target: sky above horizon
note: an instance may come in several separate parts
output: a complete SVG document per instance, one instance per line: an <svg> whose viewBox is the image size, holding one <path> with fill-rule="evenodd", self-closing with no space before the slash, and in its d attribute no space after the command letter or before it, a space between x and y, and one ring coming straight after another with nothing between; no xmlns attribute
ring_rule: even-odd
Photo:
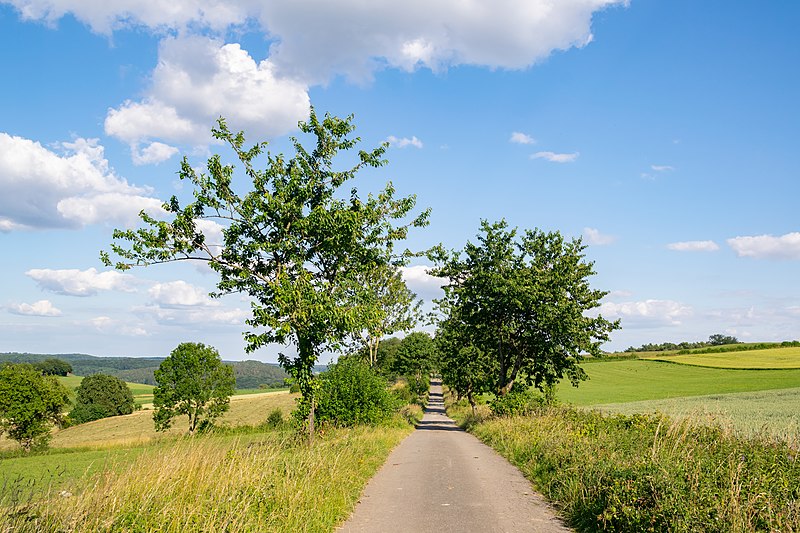
<svg viewBox="0 0 800 533"><path fill-rule="evenodd" d="M249 141L269 140L272 153L285 152L312 104L319 114L352 115L365 149L389 141L388 166L357 178L359 190L377 192L389 180L401 195L416 194L419 208L432 208L431 226L411 234L407 246L419 250L439 243L454 250L475 239L481 219L506 219L512 227L557 230L570 237L582 237L597 271L591 286L608 291L599 312L623 323L604 349L613 350L650 343L706 340L710 334L725 333L746 341L800 340L800 288L796 282L800 255L797 154L800 137L800 45L797 38L800 2L533 0L412 2L293 0L189 0L157 1L0 0L0 41L4 82L0 86L0 239L3 246L0 352L87 353L96 355L163 356L184 340L217 346L224 358L276 361L280 346L245 355L242 335L250 305L237 295L211 300L216 274L198 265L174 264L118 272L102 267L98 253L110 245L113 228L134 227L141 208L156 213L163 200L192 193L176 176L183 155L199 168L212 153L230 155L209 136L217 116L225 116L232 130L244 130ZM410 287L428 302L441 292L419 260L404 272Z"/></svg>

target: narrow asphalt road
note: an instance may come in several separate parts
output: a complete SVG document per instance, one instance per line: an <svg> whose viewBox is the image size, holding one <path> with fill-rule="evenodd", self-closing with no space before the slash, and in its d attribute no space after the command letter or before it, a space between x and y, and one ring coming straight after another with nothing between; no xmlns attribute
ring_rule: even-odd
<svg viewBox="0 0 800 533"><path fill-rule="evenodd" d="M417 429L392 452L384 465L368 484L352 516L339 530L344 533L367 532L379 533L472 532L570 532L516 468L473 436L458 428L444 413L441 383L432 383L429 404Z"/></svg>

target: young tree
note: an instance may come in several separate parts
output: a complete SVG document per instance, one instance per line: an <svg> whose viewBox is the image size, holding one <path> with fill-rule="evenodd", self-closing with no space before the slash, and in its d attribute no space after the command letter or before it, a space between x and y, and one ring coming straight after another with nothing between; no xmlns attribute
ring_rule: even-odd
<svg viewBox="0 0 800 533"><path fill-rule="evenodd" d="M440 308L452 328L468 330L473 345L492 359L495 376L495 392L500 395L508 393L519 378L541 390L567 376L575 386L585 375L579 364L584 353L600 356L600 344L607 340L610 332L620 326L618 322L609 322L601 316L591 316L586 313L597 307L606 292L590 289L588 278L594 274L593 263L584 261L584 246L579 238L568 242L557 232L526 230L518 239L516 229L509 230L506 221L492 224L482 221L478 244L467 243L463 252L456 252L440 260L440 265L432 274L449 279Z"/></svg>
<svg viewBox="0 0 800 533"><path fill-rule="evenodd" d="M386 144L371 151L358 151L356 164L342 171L334 168L337 153L355 148L359 139L349 137L354 129L350 118L342 119L327 115L320 121L312 108L309 121L299 123L300 131L316 137L311 152L293 137L294 156L287 160L282 154L267 154L266 169L259 170L255 166L267 143L260 143L246 150L244 135L231 133L222 119L212 135L232 147L253 189L242 196L234 191L234 166L223 164L218 154L208 159L207 174L198 174L185 158L179 175L194 185L195 201L182 208L174 197L163 207L175 217L170 221L161 221L141 213L149 228L114 232L114 238L128 242L128 248L115 243L110 248L123 259L114 266L124 270L133 266L187 260L205 260L221 276L215 296L230 293L244 293L252 299L251 331L244 333L248 353L270 343L293 344L298 355L291 357L280 355L280 362L300 386L304 402L309 404L309 435L313 435L314 399L314 365L323 350L337 350L346 337L371 325L366 310L358 303L367 289L359 282L365 273L386 265L401 262L392 245L406 237L409 228L427 225L428 210L407 223L396 222L406 218L415 205L415 197L395 199L391 183L378 195L361 198L355 188L344 194L340 188L363 168L383 166ZM223 243L207 243L199 223L210 220L222 222ZM108 252L100 255L106 265L112 265Z"/></svg>
<svg viewBox="0 0 800 533"><path fill-rule="evenodd" d="M0 434L7 433L10 438L18 441L25 451L29 451L33 448L46 446L50 436L50 431L53 424L60 424L64 421L62 411L68 403L69 391L52 376L43 376L40 371L28 364L5 364L0 369Z"/></svg>
<svg viewBox="0 0 800 533"><path fill-rule="evenodd" d="M101 373L90 375L84 378L76 390L76 403L69 415L72 420L77 423L84 423L106 417L129 414L133 412L135 405L133 395L126 382L117 377Z"/></svg>
<svg viewBox="0 0 800 533"><path fill-rule="evenodd" d="M201 343L182 343L164 360L155 372L155 378L158 384L154 391L154 419L156 430L163 431L171 427L174 416L185 415L189 418L189 433L194 433L198 427L211 425L215 419L229 409L230 397L234 393L235 383L234 371L231 366L223 364L217 350Z"/></svg>
<svg viewBox="0 0 800 533"><path fill-rule="evenodd" d="M436 336L434 340L439 354L440 368L443 383L455 391L459 399L466 397L471 407L474 416L476 409L476 395L492 391L496 374L494 360L476 346L470 336L470 331L461 324L452 319L444 319L438 325Z"/></svg>
<svg viewBox="0 0 800 533"><path fill-rule="evenodd" d="M352 334L353 342L366 348L367 362L373 368L377 364L379 344L383 338L396 332L409 330L415 326L421 315L421 301L416 300L416 296L407 286L398 267L388 264L363 273L359 277L366 291L361 293L362 300L358 304L365 310L367 326L363 329Z"/></svg>
<svg viewBox="0 0 800 533"><path fill-rule="evenodd" d="M435 343L428 333L416 331L411 333L402 339L395 354L394 368L397 373L409 376L414 376L419 379L436 369L437 365L437 352Z"/></svg>

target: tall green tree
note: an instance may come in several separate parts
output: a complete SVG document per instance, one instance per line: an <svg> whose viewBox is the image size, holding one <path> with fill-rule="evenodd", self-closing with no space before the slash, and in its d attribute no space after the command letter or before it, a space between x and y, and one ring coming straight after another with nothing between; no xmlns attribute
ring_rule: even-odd
<svg viewBox="0 0 800 533"><path fill-rule="evenodd" d="M53 425L60 425L63 421L63 411L69 400L69 391L52 376L44 376L39 370L28 364L5 364L0 369L0 435L5 433L12 439L17 441L26 452L34 448L47 446Z"/></svg>
<svg viewBox="0 0 800 533"><path fill-rule="evenodd" d="M66 376L73 371L72 366L66 361L56 358L49 358L35 363L32 365L46 375L62 376Z"/></svg>
<svg viewBox="0 0 800 533"><path fill-rule="evenodd" d="M198 427L210 425L230 407L230 398L235 388L235 378L233 368L223 363L216 349L201 343L182 343L172 351L155 372L155 378L158 384L154 391L154 419L156 430L161 431L170 428L174 417L184 415L188 417L189 433L194 433Z"/></svg>
<svg viewBox="0 0 800 533"><path fill-rule="evenodd" d="M298 139L292 138L294 156L266 154L265 169L257 169L258 159L265 151L266 142L245 149L245 135L231 133L222 119L212 131L215 138L231 146L253 190L239 195L234 186L234 166L223 164L219 154L208 159L207 173L198 173L184 157L179 177L193 184L195 200L182 208L174 196L164 207L174 218L162 221L141 213L147 228L114 232L112 251L122 259L114 265L123 270L133 266L188 260L206 260L220 277L215 296L230 293L244 293L252 299L251 330L244 333L248 353L271 343L294 345L296 356L280 355L280 362L300 386L304 402L309 404L309 435L313 435L315 381L313 368L323 350L338 350L345 337L370 325L367 309L358 304L367 289L358 281L364 273L388 264L398 264L402 261L393 244L406 238L409 228L427 225L428 210L409 221L405 220L415 205L415 196L396 199L390 182L379 194L362 198L354 188L344 193L341 188L364 168L384 166L386 144L346 158L356 163L339 170L338 153L356 148L360 139L351 137L354 128L351 117L343 119L327 115L321 121L312 109L309 120L298 125L302 133L314 137L312 149L307 149ZM208 243L197 223L208 219L222 224L223 243ZM106 265L112 265L108 252L100 255Z"/></svg>
<svg viewBox="0 0 800 533"><path fill-rule="evenodd" d="M364 346L368 364L373 367L377 365L379 344L383 338L394 333L412 329L420 319L422 302L417 300L416 296L407 286L398 267L388 264L362 273L359 277L366 291L360 293L362 300L357 303L365 309L366 327L352 334L353 344Z"/></svg>
<svg viewBox="0 0 800 533"><path fill-rule="evenodd" d="M437 365L437 352L435 343L428 333L416 331L409 334L402 339L395 353L394 367L395 371L399 374L410 376L414 376L419 379L423 377L436 369Z"/></svg>
<svg viewBox="0 0 800 533"><path fill-rule="evenodd" d="M133 412L135 405L133 395L127 384L121 378L101 373L85 376L75 391L76 399L75 406L71 411L69 415L72 420L77 423L83 423L102 418L113 416L129 414Z"/></svg>
<svg viewBox="0 0 800 533"><path fill-rule="evenodd" d="M520 235L503 220L493 224L483 220L476 244L468 242L463 251L452 253L441 258L438 267L432 274L449 279L440 307L449 328L456 328L481 353L491 358L495 393L505 395L519 380L543 390L566 376L575 385L586 376L579 364L584 354L600 355L600 346L620 324L590 313L607 293L590 288L589 279L594 274L593 263L585 260L584 247L580 239L567 240L558 232L526 230Z"/></svg>

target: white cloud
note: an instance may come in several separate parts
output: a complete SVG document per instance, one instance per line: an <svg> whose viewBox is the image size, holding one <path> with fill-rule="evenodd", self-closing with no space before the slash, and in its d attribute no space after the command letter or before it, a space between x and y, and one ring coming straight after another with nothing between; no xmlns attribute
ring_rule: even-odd
<svg viewBox="0 0 800 533"><path fill-rule="evenodd" d="M48 300L42 300L29 304L25 303L19 304L13 304L8 307L8 311L14 314L31 316L50 317L57 317L62 315L62 312L58 309Z"/></svg>
<svg viewBox="0 0 800 533"><path fill-rule="evenodd" d="M223 226L212 220L206 219L199 219L195 221L196 228L204 234L205 238L205 244L211 247L222 247L224 241L223 232Z"/></svg>
<svg viewBox="0 0 800 533"><path fill-rule="evenodd" d="M415 136L408 138L405 137L401 138L392 135L392 136L387 137L387 142L391 143L389 144L398 148L404 148L410 146L421 149L423 147L423 143Z"/></svg>
<svg viewBox="0 0 800 533"><path fill-rule="evenodd" d="M708 240L704 240L702 241L684 241L667 244L667 248L671 250L685 252L710 252L719 250L719 246L714 241Z"/></svg>
<svg viewBox="0 0 800 533"><path fill-rule="evenodd" d="M524 133L520 132L513 132L510 137L509 142L518 144L522 144L526 145L535 144L536 140L532 137Z"/></svg>
<svg viewBox="0 0 800 533"><path fill-rule="evenodd" d="M611 302L602 303L598 312L608 319L622 319L624 327L634 328L660 326L674 326L681 325L683 319L692 315L692 307L670 300L663 300L647 299L649 300L617 303Z"/></svg>
<svg viewBox="0 0 800 533"><path fill-rule="evenodd" d="M135 310L140 314L154 318L159 324L173 326L205 326L234 325L239 326L244 325L246 319L252 315L248 310L235 308L215 307L201 307L167 308L156 305L149 305Z"/></svg>
<svg viewBox="0 0 800 533"><path fill-rule="evenodd" d="M602 234L598 229L587 227L585 227L583 233L584 237L589 244L601 246L611 244L616 241L617 237L612 235Z"/></svg>
<svg viewBox="0 0 800 533"><path fill-rule="evenodd" d="M41 289L59 294L82 297L95 295L100 291L109 291L113 290L125 292L136 292L135 286L141 282L133 276L115 271L98 272L94 267L83 271L72 269L59 270L43 269L35 269L29 270L25 274L36 282Z"/></svg>
<svg viewBox="0 0 800 533"><path fill-rule="evenodd" d="M368 80L376 69L390 67L411 70L422 67L438 70L457 65L474 65L495 68L522 69L542 61L554 51L583 47L592 41L591 23L594 13L613 5L628 5L626 0L503 0L491 3L441 0L433 4L424 0L410 0L406 2L345 0L275 0L268 2L253 0L176 0L166 3L156 0L116 0L112 2L77 0L9 0L20 12L23 18L54 22L69 12L97 32L107 34L118 28L143 26L161 32L170 28L184 34L190 31L221 34L238 26L258 20L262 31L274 40L270 50L271 59L281 72L308 83L324 83L341 73L354 80Z"/></svg>
<svg viewBox="0 0 800 533"><path fill-rule="evenodd" d="M208 306L217 305L208 295L207 291L181 280L171 282L156 284L148 290L148 293L155 303L162 307Z"/></svg>
<svg viewBox="0 0 800 533"><path fill-rule="evenodd" d="M178 148L159 142L151 142L148 146L141 148L137 145L133 148L132 153L133 162L135 165L156 164L166 161L178 152Z"/></svg>
<svg viewBox="0 0 800 533"><path fill-rule="evenodd" d="M569 153L557 153L549 151L542 151L531 155L531 159L544 159L550 162L561 163L565 163L574 162L579 156L579 152Z"/></svg>
<svg viewBox="0 0 800 533"><path fill-rule="evenodd" d="M296 128L298 121L308 118L310 103L306 84L276 75L275 67L269 59L257 63L239 44L227 44L205 37L167 37L160 45L159 62L152 75L152 84L145 99L139 102L126 101L118 108L109 110L105 123L105 132L129 144L135 161L140 163L159 162L172 155L171 147L160 142L153 143L153 139L174 142L205 144L212 142L210 130L217 118L224 115L232 131L243 130L256 140L282 135ZM138 148L142 142L150 145L144 149Z"/></svg>
<svg viewBox="0 0 800 533"><path fill-rule="evenodd" d="M651 169L654 171L659 172L673 171L674 167L667 165L651 165Z"/></svg>
<svg viewBox="0 0 800 533"><path fill-rule="evenodd" d="M89 322L95 329L103 333L110 333L133 337L149 336L151 334L141 325L125 323L107 316L99 316L89 320Z"/></svg>
<svg viewBox="0 0 800 533"><path fill-rule="evenodd" d="M402 276L408 287L420 297L428 300L434 298L440 298L444 294L441 287L449 283L447 279L433 276L428 273L432 267L423 265L417 265L413 266L401 267Z"/></svg>
<svg viewBox="0 0 800 533"><path fill-rule="evenodd" d="M739 236L727 240L728 245L741 257L751 257L755 258L785 260L800 259L800 232L794 232L779 236L766 235L754 236Z"/></svg>
<svg viewBox="0 0 800 533"><path fill-rule="evenodd" d="M149 197L151 189L132 186L113 172L104 156L104 148L94 139L79 138L70 143L61 143L56 146L57 152L49 150L37 142L0 132L0 189L3 193L0 197L0 231L9 231L26 228L76 227L88 223L111 221L127 223L135 219L141 209L159 210L161 202Z"/></svg>

